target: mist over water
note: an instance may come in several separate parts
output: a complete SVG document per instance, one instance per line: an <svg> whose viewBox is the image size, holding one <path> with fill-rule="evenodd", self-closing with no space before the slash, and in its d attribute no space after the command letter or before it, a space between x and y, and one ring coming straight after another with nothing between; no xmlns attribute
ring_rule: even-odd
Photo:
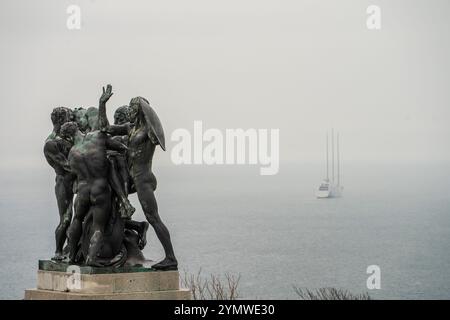
<svg viewBox="0 0 450 320"><path fill-rule="evenodd" d="M157 197L161 216L169 228L180 264L180 270L195 273L201 268L204 274L229 272L241 274L241 298L296 299L292 285L310 288L334 286L344 288L356 293L366 292L367 266L375 264L381 267L381 290L368 291L373 298L399 298L412 299L450 298L450 286L448 245L450 241L450 200L447 193L450 188L450 166L414 165L393 166L381 165L343 165L344 198L316 200L314 192L325 173L322 165L282 165L277 176L260 176L258 167L251 166L157 166L154 171L158 179ZM51 257L54 250L53 234L58 218L53 191L55 174L43 163L33 169L1 171L3 182L0 187L0 251L2 255L0 270L0 298L15 299L23 298L23 289L36 286L37 260ZM148 234L148 244L144 251L147 258L157 260L163 258L163 251L151 228ZM145 220L134 194L131 199L137 209L134 219Z"/></svg>
<svg viewBox="0 0 450 320"><path fill-rule="evenodd" d="M173 150L172 132L181 128L193 133L195 121L202 121L205 129L274 129L280 132L280 170L276 176L259 176L260 166L174 166L170 152L156 152L154 172L158 180L157 198L160 214L170 231L181 272L241 273L241 298L296 298L292 285L309 288L338 286L356 294L366 292L367 266L378 265L381 269L381 289L368 292L373 298L450 299L450 206L449 91L450 73L449 0L410 0L380 1L382 28L377 31L367 29L367 8L372 2L356 0L335 1L211 0L134 1L76 0L81 10L81 30L67 29L67 1L2 0L0 4L0 102L5 119L0 127L0 256L0 298L23 299L24 289L36 286L37 259L47 259L54 254L54 231L59 219L53 190L55 175L42 154L43 141L51 131L50 113L55 106L80 107L97 106L102 86L112 83L114 95L106 108L111 123L115 109L139 95L148 98L163 123L168 150ZM325 132L333 128L341 134L343 198L317 200L314 193L325 175ZM149 230L145 257L155 260L163 259L163 251L153 231ZM136 220L145 220L135 195L132 195Z"/></svg>

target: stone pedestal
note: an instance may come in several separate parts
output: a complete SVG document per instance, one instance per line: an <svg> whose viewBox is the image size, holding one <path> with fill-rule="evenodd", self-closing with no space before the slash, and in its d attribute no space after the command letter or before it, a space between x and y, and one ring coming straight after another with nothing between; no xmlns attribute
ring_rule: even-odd
<svg viewBox="0 0 450 320"><path fill-rule="evenodd" d="M187 300L191 298L190 290L179 288L179 271L155 271L145 266L114 268L99 268L84 266L77 266L45 260L40 260L39 264L37 289L25 289L25 300L32 300L133 300Z"/></svg>

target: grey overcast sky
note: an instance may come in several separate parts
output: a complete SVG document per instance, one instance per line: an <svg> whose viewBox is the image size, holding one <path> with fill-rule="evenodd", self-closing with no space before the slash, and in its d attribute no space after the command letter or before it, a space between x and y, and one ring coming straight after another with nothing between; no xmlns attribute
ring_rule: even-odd
<svg viewBox="0 0 450 320"><path fill-rule="evenodd" d="M292 1L242 0L216 1L212 0L124 1L98 0L44 1L2 0L0 6L0 97L3 118L0 145L2 152L1 169L27 164L45 163L42 153L43 142L51 130L50 113L54 106L97 106L102 84L112 83L114 94L108 105L110 120L115 107L128 103L131 97L141 95L149 99L162 120L168 140L171 132L177 128L192 129L194 120L202 120L205 128L280 128L280 163L305 163L322 161L324 154L324 132L333 126L342 133L343 161L359 163L444 163L450 161L450 149L447 141L450 136L450 92L448 88L450 69L450 2L446 0L296 0ZM371 3L381 6L382 30L370 32L366 27L366 9ZM71 3L81 7L81 30L66 29L67 8ZM170 164L170 149L173 143L168 141L168 152L158 154L158 164Z"/></svg>

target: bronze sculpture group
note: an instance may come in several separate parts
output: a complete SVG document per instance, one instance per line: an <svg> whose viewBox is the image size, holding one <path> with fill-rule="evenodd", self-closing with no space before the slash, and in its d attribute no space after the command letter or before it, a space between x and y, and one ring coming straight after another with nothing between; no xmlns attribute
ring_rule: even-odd
<svg viewBox="0 0 450 320"><path fill-rule="evenodd" d="M53 130L45 142L44 151L45 157L56 173L55 191L60 220L55 232L56 250L53 260L99 267L115 267L142 264L145 260L141 251L146 244L147 227L152 226L164 249L166 257L151 267L158 270L177 270L177 264L168 230L160 218L154 192L156 188L156 179L152 171L152 161L155 150L158 145L165 151L164 132L159 118L146 99L141 97L132 98L128 106L119 107L115 112L113 125L109 124L106 114L106 103L112 95L112 88L109 84L100 97L98 109L93 107L87 109L81 108L71 109L64 107L56 107L51 114ZM138 222L131 219L135 209L128 199L128 195L136 192L144 214L148 222Z"/></svg>

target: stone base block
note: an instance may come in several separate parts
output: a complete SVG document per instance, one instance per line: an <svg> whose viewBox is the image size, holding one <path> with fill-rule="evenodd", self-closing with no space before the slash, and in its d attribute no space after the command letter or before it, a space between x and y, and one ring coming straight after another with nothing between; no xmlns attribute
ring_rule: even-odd
<svg viewBox="0 0 450 320"><path fill-rule="evenodd" d="M130 267L113 269L105 268L95 268L83 266L69 266L68 264L42 260L39 263L37 289L29 289L25 291L25 299L36 300L72 300L76 299L85 300L102 299L100 300L133 299L145 300L152 299L158 300L167 299L191 299L190 291L186 289L180 289L179 284L179 271L156 271L147 267Z"/></svg>
<svg viewBox="0 0 450 320"><path fill-rule="evenodd" d="M191 300L191 292L187 289L183 289L162 291L142 292L114 293L108 294L92 293L90 294L84 293L64 292L36 289L27 289L25 292L25 300Z"/></svg>
<svg viewBox="0 0 450 320"><path fill-rule="evenodd" d="M39 270L38 273L37 289L51 291L82 293L97 293L102 294L139 292L162 291L179 290L179 275L178 271L158 271L127 273L103 274L87 274L71 273L52 271L47 271Z"/></svg>

